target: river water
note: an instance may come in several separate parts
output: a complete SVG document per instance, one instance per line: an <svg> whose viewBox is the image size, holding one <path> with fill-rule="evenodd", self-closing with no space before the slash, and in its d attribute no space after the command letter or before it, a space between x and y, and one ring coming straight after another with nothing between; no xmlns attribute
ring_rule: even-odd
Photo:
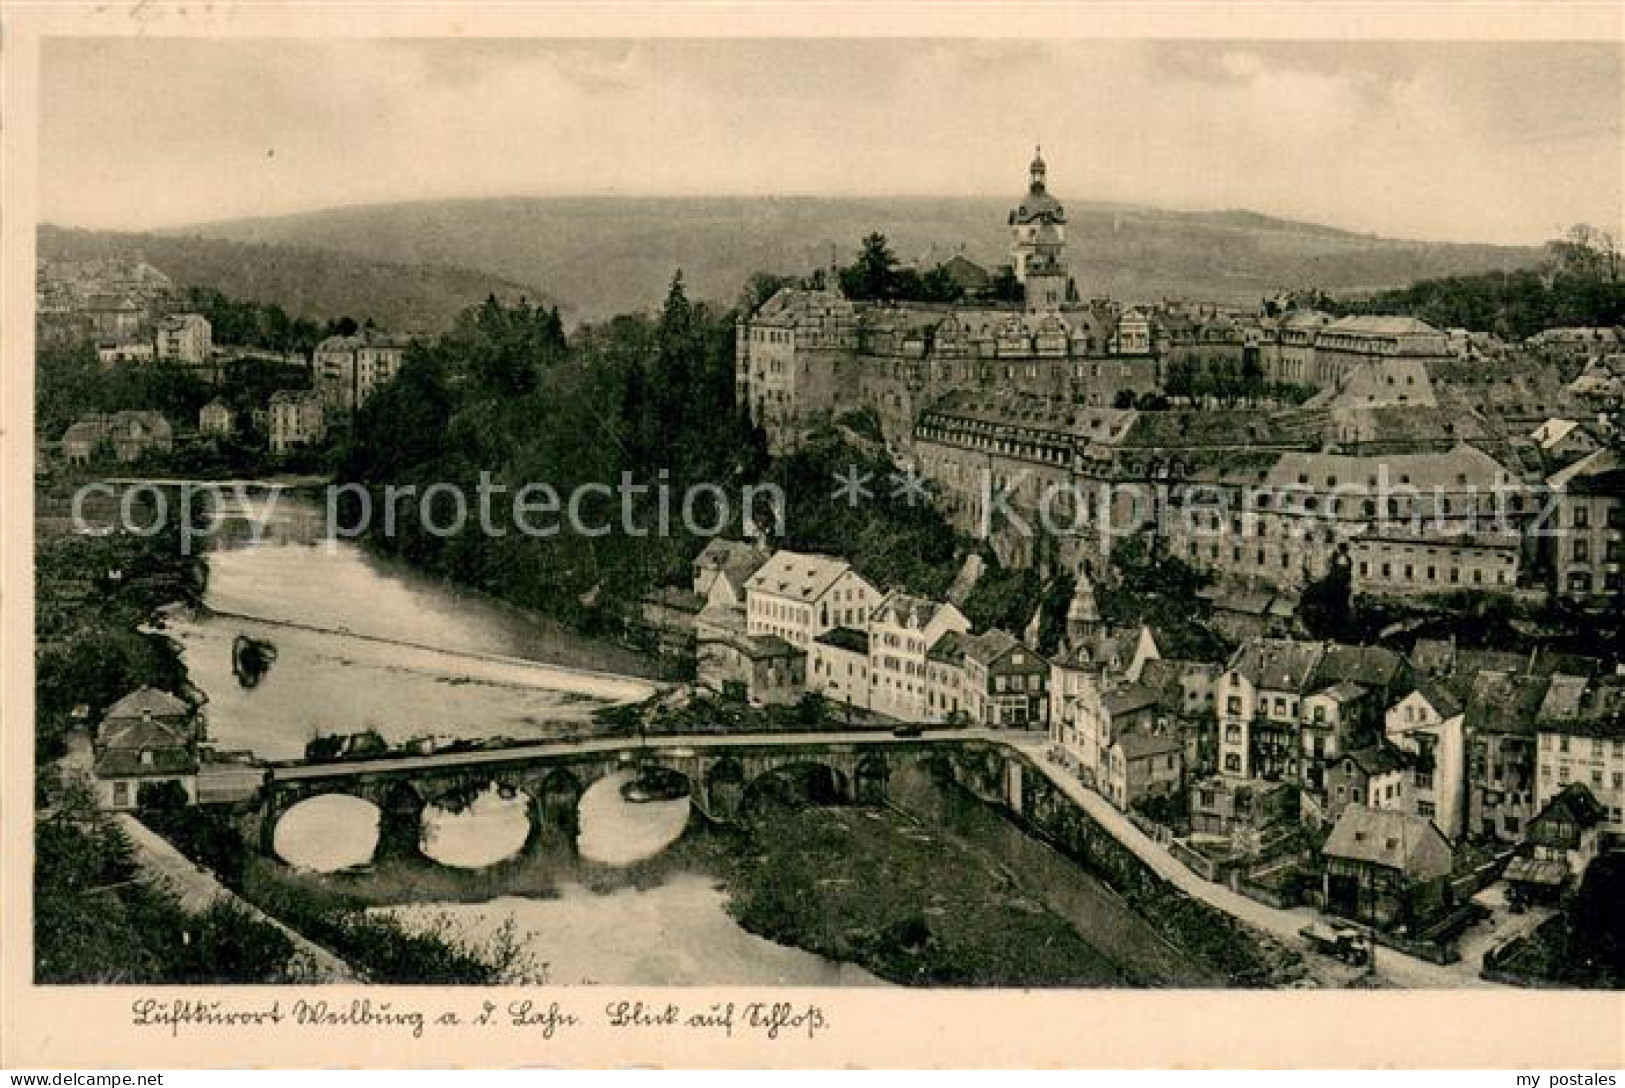
<svg viewBox="0 0 1625 1088"><path fill-rule="evenodd" d="M651 673L648 661L620 647L595 641L368 553L351 542L324 539L321 506L292 492L273 492L255 501L222 508L223 527L208 555L207 614L171 619L167 630L181 644L192 682L207 695L208 739L221 750L246 750L266 759L299 759L315 735L375 730L392 744L419 737L538 739L582 729L597 708L648 697L655 685L628 673ZM243 687L233 672L233 642L240 634L271 642L277 659L255 687Z"/></svg>
<svg viewBox="0 0 1625 1088"><path fill-rule="evenodd" d="M534 739L581 730L595 708L643 698L654 691L648 661L369 554L351 542L324 540L320 505L284 490L225 507L208 559L207 612L169 618L166 631L179 642L192 680L206 697L208 739L220 750L248 750L265 759L300 759L309 740L320 734L375 730L392 744L417 737ZM411 927L449 919L471 940L483 941L510 921L548 980L560 983L795 985L863 985L879 981L860 969L752 936L728 916L725 896L708 876L678 871L655 884L601 893L567 881L549 899L503 896L483 902L426 902L388 908ZM584 863L618 869L649 858L682 836L689 817L688 800L632 804L619 795L625 774L600 779L581 798L578 849ZM281 816L274 834L275 853L295 868L326 874L368 865L379 842L379 810L359 798L329 795L305 801ZM455 808L428 807L418 843L424 854L451 869L482 869L516 855L528 837L527 798L490 788ZM277 656L258 683L244 687L233 671L233 641L241 634L270 642Z"/></svg>

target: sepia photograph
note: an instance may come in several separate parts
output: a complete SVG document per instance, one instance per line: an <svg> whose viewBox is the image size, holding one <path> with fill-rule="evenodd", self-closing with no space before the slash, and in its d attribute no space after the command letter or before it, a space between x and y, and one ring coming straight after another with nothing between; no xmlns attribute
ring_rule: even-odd
<svg viewBox="0 0 1625 1088"><path fill-rule="evenodd" d="M226 1022L194 994L245 986L236 1017L422 1035L412 1003L331 986L506 988L515 1024L567 995L741 987L740 1025L815 1037L829 1014L801 991L1431 991L1614 991L1625 988L1625 61L1622 41L938 36L883 37L69 34L38 39L30 221L33 289L31 422L8 417L11 454L32 458L32 521L6 530L32 563L31 677L7 732L32 722L32 800L27 985L43 990L133 988L119 1015L164 1035ZM607 1011L610 1025L659 1023L665 999Z"/></svg>

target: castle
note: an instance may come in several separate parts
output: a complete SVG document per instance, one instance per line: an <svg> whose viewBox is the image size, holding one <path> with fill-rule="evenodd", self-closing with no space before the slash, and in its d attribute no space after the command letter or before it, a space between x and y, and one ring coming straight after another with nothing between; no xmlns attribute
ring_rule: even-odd
<svg viewBox="0 0 1625 1088"><path fill-rule="evenodd" d="M1101 525L1118 511L1092 506L1090 496L1123 482L1153 485L1167 506L1195 487L1223 496L1222 508L1196 529L1183 517L1165 534L1163 544L1194 565L1255 585L1295 589L1347 559L1358 587L1376 592L1436 592L1459 586L1514 587L1524 558L1517 538L1479 534L1489 490L1523 478L1503 427L1430 373L1454 358L1448 335L1412 317L1330 315L1296 308L1279 315L1172 307L1142 309L1080 294L1067 247L1065 207L1048 189L1048 166L1038 153L1030 165L1027 191L1009 215L1010 271L1021 286L1021 301L853 301L842 294L833 275L777 293L736 327L736 390L739 405L764 429L775 452L794 448L812 428L855 409L873 410L889 447L934 484L940 508L960 530L987 540L1005 562L1090 571L1102 561ZM1378 527L1368 515L1376 497L1333 494L1377 481L1398 458L1405 463L1392 482L1443 481L1434 502L1450 513L1452 540ZM1049 491L1076 495L1076 533L1010 532L988 518L989 489L1008 495L1007 507L1031 517ZM1246 376L1246 402L1180 393L1174 371ZM1264 510L1242 510L1269 492L1296 493Z"/></svg>

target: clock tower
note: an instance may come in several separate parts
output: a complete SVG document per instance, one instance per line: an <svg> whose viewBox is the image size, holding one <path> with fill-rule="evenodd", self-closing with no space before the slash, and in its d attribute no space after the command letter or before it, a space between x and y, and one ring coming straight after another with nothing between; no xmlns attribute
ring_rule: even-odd
<svg viewBox="0 0 1625 1088"><path fill-rule="evenodd" d="M1029 188L1025 197L1009 216L1012 239L1012 266L1016 279L1023 284L1028 310L1055 311L1071 299L1072 285L1065 253L1065 216L1063 206L1046 190L1047 167L1040 150L1036 149L1030 168Z"/></svg>

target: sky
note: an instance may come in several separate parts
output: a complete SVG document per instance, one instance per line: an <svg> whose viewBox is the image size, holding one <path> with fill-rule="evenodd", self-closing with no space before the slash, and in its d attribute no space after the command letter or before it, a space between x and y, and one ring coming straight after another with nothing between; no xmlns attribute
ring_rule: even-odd
<svg viewBox="0 0 1625 1088"><path fill-rule="evenodd" d="M1625 172L1625 46L1615 43L1310 42L768 39L587 41L82 38L46 40L41 62L40 216L66 226L137 229L400 200L527 195L1020 195L1034 144L1042 142L1053 191L1064 200L1123 202L1186 210L1241 208L1394 237L1537 244L1582 221L1622 234Z"/></svg>

